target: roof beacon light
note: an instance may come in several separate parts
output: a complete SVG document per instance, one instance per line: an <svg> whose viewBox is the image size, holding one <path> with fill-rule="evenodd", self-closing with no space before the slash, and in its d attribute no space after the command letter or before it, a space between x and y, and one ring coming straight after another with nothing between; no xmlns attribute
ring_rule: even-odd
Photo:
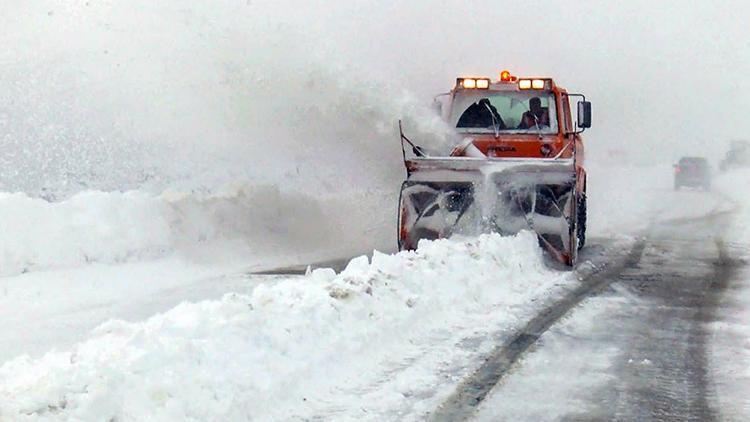
<svg viewBox="0 0 750 422"><path fill-rule="evenodd" d="M532 85L532 81L528 79L521 79L520 81L519 79L518 85L519 89L524 90L526 90L531 89Z"/></svg>
<svg viewBox="0 0 750 422"><path fill-rule="evenodd" d="M507 70L503 70L500 74L500 80L503 82L511 82L511 77L512 79L511 73Z"/></svg>
<svg viewBox="0 0 750 422"><path fill-rule="evenodd" d="M544 89L545 85L545 81L541 79L535 79L531 81L531 85L533 89Z"/></svg>
<svg viewBox="0 0 750 422"><path fill-rule="evenodd" d="M490 80L488 79L477 79L476 82L476 88L481 89L488 89L490 84Z"/></svg>
<svg viewBox="0 0 750 422"><path fill-rule="evenodd" d="M463 87L468 89L472 89L477 87L477 83L476 79L463 79L462 85Z"/></svg>

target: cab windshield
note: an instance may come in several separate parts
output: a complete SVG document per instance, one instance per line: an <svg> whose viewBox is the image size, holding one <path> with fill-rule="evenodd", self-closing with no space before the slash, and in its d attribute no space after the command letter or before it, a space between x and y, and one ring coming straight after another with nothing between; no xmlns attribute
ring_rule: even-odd
<svg viewBox="0 0 750 422"><path fill-rule="evenodd" d="M558 126L554 95L548 91L519 91L497 92L473 90L456 93L453 102L451 123L460 133L537 133L548 134L557 133Z"/></svg>

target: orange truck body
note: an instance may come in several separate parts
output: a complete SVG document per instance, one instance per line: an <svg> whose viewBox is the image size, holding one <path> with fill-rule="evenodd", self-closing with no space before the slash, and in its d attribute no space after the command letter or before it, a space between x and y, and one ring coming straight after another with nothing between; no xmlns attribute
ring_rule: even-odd
<svg viewBox="0 0 750 422"><path fill-rule="evenodd" d="M550 78L517 78L504 71L499 81L491 81L486 78L458 78L455 86L448 94L443 94L442 115L456 130L461 139L448 156L427 155L416 146L414 158L403 154L408 177L402 186L399 213L399 249L415 249L420 239L434 239L459 234L476 234L482 232L496 232L511 234L525 229L537 232L541 245L556 259L568 265L576 264L577 252L585 241L586 177L582 131L590 125L590 105L581 94L570 94ZM478 107L483 112L482 105L487 108L486 122L463 127L461 123L471 107ZM535 126L522 129L518 122L521 111L520 120L546 113L544 127L535 116ZM570 101L572 97L582 97L575 123L572 116ZM530 103L535 95L537 103L546 105L534 114ZM404 141L412 142L402 134L402 147Z"/></svg>

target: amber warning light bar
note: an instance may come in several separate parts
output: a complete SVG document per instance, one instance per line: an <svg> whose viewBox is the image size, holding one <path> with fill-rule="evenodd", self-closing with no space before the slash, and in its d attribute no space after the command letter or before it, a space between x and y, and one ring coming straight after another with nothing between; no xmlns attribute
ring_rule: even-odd
<svg viewBox="0 0 750 422"><path fill-rule="evenodd" d="M521 90L526 90L530 89L541 90L549 87L547 85L547 80L541 79L520 79L518 82L518 88Z"/></svg>
<svg viewBox="0 0 750 422"><path fill-rule="evenodd" d="M520 90L536 90L551 89L551 83L549 79L529 78L519 78L513 75L507 70L503 70L500 74L499 82L504 84L517 83ZM456 88L461 89L489 89L491 82L489 78L483 77L478 78L472 77L466 77L464 78L457 78L456 83Z"/></svg>
<svg viewBox="0 0 750 422"><path fill-rule="evenodd" d="M490 78L458 78L456 84L458 88L471 89L489 89L490 85Z"/></svg>

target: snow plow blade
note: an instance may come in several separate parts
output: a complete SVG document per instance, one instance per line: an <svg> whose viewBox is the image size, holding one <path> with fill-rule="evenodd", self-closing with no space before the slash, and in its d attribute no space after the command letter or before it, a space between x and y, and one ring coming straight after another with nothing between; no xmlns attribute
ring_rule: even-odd
<svg viewBox="0 0 750 422"><path fill-rule="evenodd" d="M406 162L409 176L401 188L399 216L399 250L416 248L420 239L446 238L455 234L472 236L493 232L509 236L523 230L531 230L536 233L542 246L556 259L568 265L574 265L577 255L577 197L575 165L574 159L482 159L462 157L446 158L415 158Z"/></svg>

